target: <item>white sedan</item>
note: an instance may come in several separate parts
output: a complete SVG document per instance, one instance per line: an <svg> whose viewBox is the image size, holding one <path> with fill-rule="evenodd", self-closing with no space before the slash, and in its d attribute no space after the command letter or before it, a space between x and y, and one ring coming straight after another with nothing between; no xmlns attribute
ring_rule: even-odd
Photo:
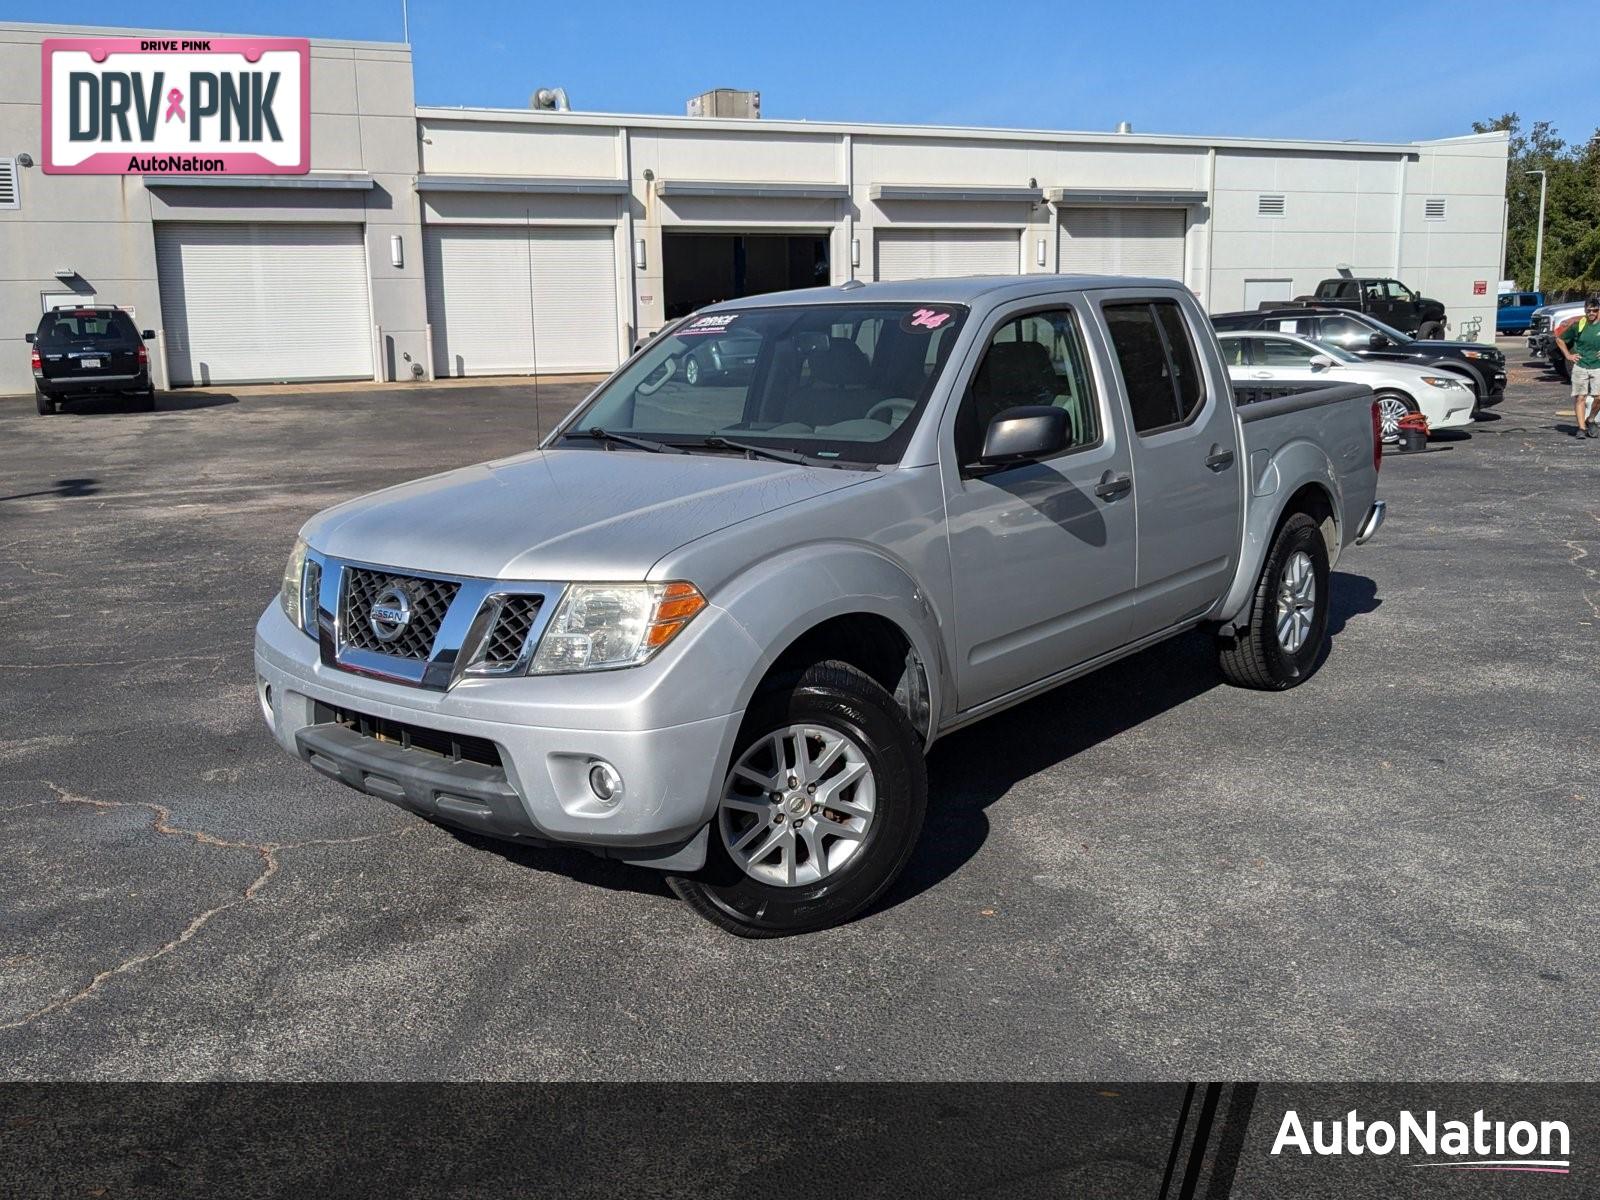
<svg viewBox="0 0 1600 1200"><path fill-rule="evenodd" d="M1378 404L1384 441L1397 441L1399 421L1409 413L1421 412L1431 431L1472 425L1478 398L1470 382L1454 374L1398 362L1361 359L1336 346L1281 332L1228 331L1218 333L1233 382L1248 384L1296 384L1342 382L1362 383L1373 390Z"/></svg>

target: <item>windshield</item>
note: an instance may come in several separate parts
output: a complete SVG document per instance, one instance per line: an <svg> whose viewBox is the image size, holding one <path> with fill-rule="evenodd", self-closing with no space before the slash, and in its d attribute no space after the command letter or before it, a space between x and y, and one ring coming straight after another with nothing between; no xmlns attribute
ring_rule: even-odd
<svg viewBox="0 0 1600 1200"><path fill-rule="evenodd" d="M1323 342L1314 343L1318 352L1324 354L1340 362L1350 364L1357 364L1364 361L1358 356L1353 354L1341 347L1331 343Z"/></svg>
<svg viewBox="0 0 1600 1200"><path fill-rule="evenodd" d="M1369 315L1363 314L1364 322L1378 332L1383 334L1398 345L1403 345L1415 340L1409 335L1404 333Z"/></svg>
<svg viewBox="0 0 1600 1200"><path fill-rule="evenodd" d="M966 308L955 305L828 304L749 309L694 317L659 339L591 400L563 434L575 443L594 430L690 448L718 438L825 459L874 464L898 462L966 318Z"/></svg>

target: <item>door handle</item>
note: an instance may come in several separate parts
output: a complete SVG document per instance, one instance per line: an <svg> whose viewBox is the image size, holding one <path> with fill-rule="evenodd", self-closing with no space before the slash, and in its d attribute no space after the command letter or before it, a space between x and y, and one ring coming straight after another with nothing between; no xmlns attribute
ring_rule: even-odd
<svg viewBox="0 0 1600 1200"><path fill-rule="evenodd" d="M1253 378L1265 380L1269 380L1274 377L1271 371L1262 370L1260 371L1253 372Z"/></svg>
<svg viewBox="0 0 1600 1200"><path fill-rule="evenodd" d="M1095 489L1095 494L1099 497L1108 501L1114 500L1130 492L1133 485L1131 477L1126 474L1114 475L1108 470L1104 474Z"/></svg>
<svg viewBox="0 0 1600 1200"><path fill-rule="evenodd" d="M1224 450L1214 444L1211 448L1211 452L1205 461L1208 468L1215 472L1219 472L1228 468L1232 465L1235 457L1234 451L1230 449Z"/></svg>

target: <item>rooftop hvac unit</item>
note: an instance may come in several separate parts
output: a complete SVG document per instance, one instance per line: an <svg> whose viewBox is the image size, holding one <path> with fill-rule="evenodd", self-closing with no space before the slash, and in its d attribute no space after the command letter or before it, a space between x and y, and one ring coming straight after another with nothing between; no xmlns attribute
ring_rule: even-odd
<svg viewBox="0 0 1600 1200"><path fill-rule="evenodd" d="M687 102L687 115L694 117L714 117L760 119L761 94L755 91L722 88L708 91L694 97Z"/></svg>

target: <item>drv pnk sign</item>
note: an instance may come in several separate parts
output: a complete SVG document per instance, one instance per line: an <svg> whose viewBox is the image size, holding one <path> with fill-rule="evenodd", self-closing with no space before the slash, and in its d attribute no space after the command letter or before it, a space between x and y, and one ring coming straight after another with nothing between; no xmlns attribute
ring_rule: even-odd
<svg viewBox="0 0 1600 1200"><path fill-rule="evenodd" d="M190 39L109 37L45 40L42 45L43 171L55 174L306 174L310 168L309 43L307 39Z"/></svg>

